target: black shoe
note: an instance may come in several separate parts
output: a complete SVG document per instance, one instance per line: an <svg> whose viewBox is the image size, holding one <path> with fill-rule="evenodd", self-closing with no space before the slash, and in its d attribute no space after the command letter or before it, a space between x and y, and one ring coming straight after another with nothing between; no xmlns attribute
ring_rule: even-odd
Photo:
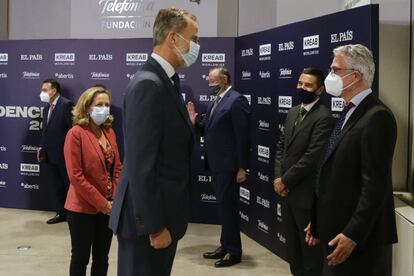
<svg viewBox="0 0 414 276"><path fill-rule="evenodd" d="M203 253L203 257L207 259L219 259L223 258L226 254L226 252L222 247L218 247L215 251L211 252L207 252Z"/></svg>
<svg viewBox="0 0 414 276"><path fill-rule="evenodd" d="M46 221L48 222L45 223L50 224L55 224L57 223L66 221L66 218L64 216L57 214L56 215L56 216Z"/></svg>
<svg viewBox="0 0 414 276"><path fill-rule="evenodd" d="M230 255L232 254L227 253L223 258L216 262L215 262L214 266L218 268L223 267L227 267L232 266L241 262L241 257L237 257Z"/></svg>

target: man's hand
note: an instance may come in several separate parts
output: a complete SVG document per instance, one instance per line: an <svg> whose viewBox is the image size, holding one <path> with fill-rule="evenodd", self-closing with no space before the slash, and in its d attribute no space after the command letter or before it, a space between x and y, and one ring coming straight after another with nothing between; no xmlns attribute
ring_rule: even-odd
<svg viewBox="0 0 414 276"><path fill-rule="evenodd" d="M45 153L43 149L41 148L40 147L37 151L37 160L38 162L42 162L43 161L45 157Z"/></svg>
<svg viewBox="0 0 414 276"><path fill-rule="evenodd" d="M236 182L240 184L241 183L245 181L246 181L247 177L246 171L243 169L239 169L236 175Z"/></svg>
<svg viewBox="0 0 414 276"><path fill-rule="evenodd" d="M154 234L149 234L150 243L152 247L156 249L160 249L168 247L171 244L172 240L170 233L166 227L159 232Z"/></svg>
<svg viewBox="0 0 414 276"><path fill-rule="evenodd" d="M105 207L102 211L102 213L107 214L105 215L109 215L111 213L112 207L112 201L108 201Z"/></svg>
<svg viewBox="0 0 414 276"><path fill-rule="evenodd" d="M355 247L355 246L351 239L350 239L344 235L345 234L340 233L333 239L327 244L330 246L336 246L334 250L331 254L327 256L328 264L328 265L333 266L340 264L346 260L350 256L353 251Z"/></svg>
<svg viewBox="0 0 414 276"><path fill-rule="evenodd" d="M195 125L197 115L199 114L197 112L196 114L195 106L193 102L189 101L186 106L187 108L188 113L190 118L191 123L194 125Z"/></svg>
<svg viewBox="0 0 414 276"><path fill-rule="evenodd" d="M312 233L311 232L311 225L310 222L304 230L305 233L306 231L305 241L308 245L309 246L314 246L316 245L321 241L317 238L313 237Z"/></svg>
<svg viewBox="0 0 414 276"><path fill-rule="evenodd" d="M288 195L289 191L289 190L283 183L281 179L282 178L278 178L274 180L274 184L273 182L275 192L282 197L286 197Z"/></svg>

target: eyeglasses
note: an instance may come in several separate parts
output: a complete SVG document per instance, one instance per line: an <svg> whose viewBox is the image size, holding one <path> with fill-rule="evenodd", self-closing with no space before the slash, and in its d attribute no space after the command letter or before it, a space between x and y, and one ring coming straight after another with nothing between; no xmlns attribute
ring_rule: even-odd
<svg viewBox="0 0 414 276"><path fill-rule="evenodd" d="M335 67L337 68L328 68L328 74L331 73L337 74L338 71L347 70L356 70L352 68L339 68Z"/></svg>

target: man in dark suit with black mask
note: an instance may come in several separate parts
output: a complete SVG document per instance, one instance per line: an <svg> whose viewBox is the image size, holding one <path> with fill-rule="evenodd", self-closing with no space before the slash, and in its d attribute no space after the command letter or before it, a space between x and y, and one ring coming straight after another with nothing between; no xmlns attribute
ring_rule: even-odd
<svg viewBox="0 0 414 276"><path fill-rule="evenodd" d="M298 95L301 100L301 104L293 107L288 112L284 126L284 131L279 138L275 160L275 173L274 188L276 193L281 197L283 205L283 224L287 237L288 257L291 273L296 276L320 276L322 268L322 252L320 246L310 247L305 243L305 234L304 230L310 220L318 166L322 152L332 130L334 121L330 111L321 103L319 99L324 89L324 74L317 68L305 68L300 75L297 86Z"/></svg>
<svg viewBox="0 0 414 276"><path fill-rule="evenodd" d="M349 44L334 49L334 57L330 67L331 71L325 80L326 91L334 96L343 98L345 106L330 137L321 165L311 225L307 230L307 241L311 246L320 240L324 255L324 267L322 275L345 276L391 276L391 245L397 241L395 214L392 190L392 162L397 133L396 121L390 109L381 102L371 88L375 70L375 65L371 51L365 46L358 44Z"/></svg>
<svg viewBox="0 0 414 276"><path fill-rule="evenodd" d="M141 70L137 72L128 85L124 101L124 140L125 154L122 174L111 212L110 227L118 238L118 276L157 276L170 275L178 242L185 234L189 217L189 188L191 151L194 143L193 126L181 95L177 68L191 65L196 61L200 47L198 43L198 25L196 17L184 10L176 8L160 9L154 23L153 32L154 47L151 56Z"/></svg>
<svg viewBox="0 0 414 276"><path fill-rule="evenodd" d="M55 79L46 79L42 84L40 98L42 102L48 103L47 107L43 109L42 134L39 151L37 153L37 158L39 162L45 162L43 167L48 175L52 179L55 192L55 197L54 197L56 213L55 217L48 220L46 224L55 224L66 220L66 213L64 209L69 182L65 165L63 149L65 138L68 131L72 126L72 116L73 102L60 95L60 85Z"/></svg>

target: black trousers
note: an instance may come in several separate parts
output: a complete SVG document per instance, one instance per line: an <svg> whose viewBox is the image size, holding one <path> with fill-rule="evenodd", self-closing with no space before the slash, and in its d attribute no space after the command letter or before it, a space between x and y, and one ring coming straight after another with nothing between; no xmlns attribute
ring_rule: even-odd
<svg viewBox="0 0 414 276"><path fill-rule="evenodd" d="M176 251L177 245L177 241L173 241L169 247L162 249L155 249L150 245L149 236L147 235L140 236L135 239L127 239L117 234L118 244L118 265L117 270L118 276L170 276Z"/></svg>
<svg viewBox="0 0 414 276"><path fill-rule="evenodd" d="M70 266L70 276L86 276L86 269L89 262L90 254L92 248L92 259L91 276L103 276L107 275L108 265L108 256L111 244L113 233L108 227L109 216L101 213L95 215L85 214L67 211L67 221L68 221L71 238L72 252Z"/></svg>
<svg viewBox="0 0 414 276"><path fill-rule="evenodd" d="M284 230L286 234L288 257L291 273L295 276L320 276L322 272L323 258L320 244L310 247L305 242L305 234L304 230L310 221L311 209L300 208L293 206L286 200L284 200L284 205L282 210Z"/></svg>
<svg viewBox="0 0 414 276"><path fill-rule="evenodd" d="M66 167L64 163L60 164L45 163L45 167L47 174L53 181L54 202L56 213L64 217L66 216L66 212L64 206L66 199L67 193L69 186L69 179L67 174Z"/></svg>
<svg viewBox="0 0 414 276"><path fill-rule="evenodd" d="M392 245L386 245L384 246L375 246L362 250L355 249L347 260L341 264L334 266L328 266L327 261L324 261L323 272L323 276L392 276ZM323 251L324 255L324 260L332 252L333 248L326 246Z"/></svg>
<svg viewBox="0 0 414 276"><path fill-rule="evenodd" d="M216 195L218 206L218 212L221 226L221 235L220 239L221 247L233 256L238 257L242 257L242 248L240 234L239 202L239 185L236 181L236 173L212 173L213 185Z"/></svg>

